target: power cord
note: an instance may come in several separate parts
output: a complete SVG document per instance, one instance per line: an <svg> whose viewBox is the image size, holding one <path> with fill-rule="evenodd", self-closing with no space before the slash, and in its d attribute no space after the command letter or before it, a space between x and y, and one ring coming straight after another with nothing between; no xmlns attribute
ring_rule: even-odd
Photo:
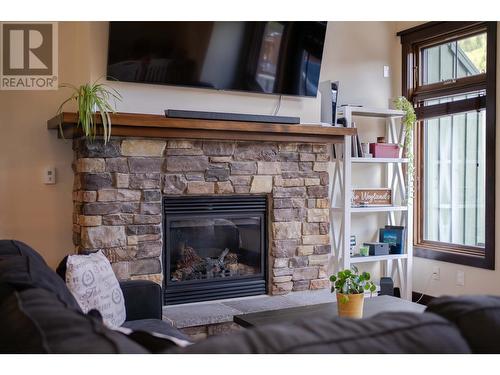
<svg viewBox="0 0 500 375"><path fill-rule="evenodd" d="M432 272L429 277L426 283L426 285L424 291L415 303L419 303L427 292L429 288L430 284L431 281L433 277L436 273L434 272Z"/></svg>

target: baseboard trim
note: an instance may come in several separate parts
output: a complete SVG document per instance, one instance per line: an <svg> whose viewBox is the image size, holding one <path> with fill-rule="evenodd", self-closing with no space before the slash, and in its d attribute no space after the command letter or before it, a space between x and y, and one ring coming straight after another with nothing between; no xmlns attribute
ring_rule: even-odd
<svg viewBox="0 0 500 375"><path fill-rule="evenodd" d="M413 291L412 294L412 302L416 302L419 301L418 303L426 306L436 297L425 294L421 294L423 293Z"/></svg>

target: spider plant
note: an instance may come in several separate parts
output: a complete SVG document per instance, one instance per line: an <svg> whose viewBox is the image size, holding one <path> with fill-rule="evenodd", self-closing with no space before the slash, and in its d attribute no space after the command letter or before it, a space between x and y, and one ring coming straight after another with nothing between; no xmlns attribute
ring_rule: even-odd
<svg viewBox="0 0 500 375"><path fill-rule="evenodd" d="M81 126L83 132L87 138L94 140L97 133L98 118L103 129L103 138L105 143L110 140L111 132L111 120L110 113L115 113L116 103L117 100L121 101L122 97L117 90L104 84L98 82L98 80L93 83L87 83L78 87L68 84L61 84L60 87L65 88L69 88L73 90L73 94L61 104L58 110L57 114L62 113L64 105L74 100L77 102L77 108L78 118L77 127ZM62 135L62 124L60 124L60 130Z"/></svg>

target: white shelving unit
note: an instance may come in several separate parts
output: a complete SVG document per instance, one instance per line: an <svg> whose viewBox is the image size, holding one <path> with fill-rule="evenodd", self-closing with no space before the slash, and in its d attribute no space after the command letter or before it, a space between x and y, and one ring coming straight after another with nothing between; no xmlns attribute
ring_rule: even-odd
<svg viewBox="0 0 500 375"><path fill-rule="evenodd" d="M411 301L412 294L412 262L413 254L412 243L413 215L412 206L407 203L408 179L404 174L403 165L409 161L405 158L373 158L351 157L351 136L345 136L343 145L331 146L336 147L335 154L337 158L333 159L333 173L331 173L331 231L335 266L337 270L350 268L352 264L375 262L381 262L381 275L392 277L396 286L400 287L401 297ZM406 244L404 254L392 254L384 256L350 257L351 216L359 214L382 214L386 216L386 224L391 225L401 225L406 227ZM351 207L352 182L353 164L360 163L378 164L383 168L386 180L386 187L391 188L393 199L397 203L393 206L369 207ZM365 117L375 119L384 119L386 124L386 138L388 143L395 143L402 144L405 137L405 130L401 120L405 113L397 110L359 107L343 106L338 109L338 117L345 117L348 127L352 126L353 117ZM372 240L357 238L358 245Z"/></svg>
<svg viewBox="0 0 500 375"><path fill-rule="evenodd" d="M356 157L352 157L351 160L352 163L408 163L408 159L404 158L370 158Z"/></svg>

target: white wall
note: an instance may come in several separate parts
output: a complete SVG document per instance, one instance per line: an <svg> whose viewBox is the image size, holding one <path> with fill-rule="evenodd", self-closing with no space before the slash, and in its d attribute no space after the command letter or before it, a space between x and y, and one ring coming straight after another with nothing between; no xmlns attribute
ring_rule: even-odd
<svg viewBox="0 0 500 375"><path fill-rule="evenodd" d="M414 270L413 274L414 290L423 293L434 296L446 295L472 294L485 293L500 295L500 238L496 236L496 245L495 249L496 253L496 270L488 270L415 257L414 262ZM497 161L496 170L496 220L497 234L500 227L500 218L498 214L500 205L500 165L499 158L500 154L498 150L500 146L500 132L497 130L496 143L497 147L496 157ZM498 91L500 87L500 39L498 39L497 54L497 123L500 123L500 112L498 108L500 101L500 95ZM456 275L457 271L464 271L465 275L465 286L456 286ZM415 22L402 22L397 24L397 30L403 30L420 24ZM435 280L431 278L434 267L440 267L440 280ZM401 93L401 73L395 77L395 85ZM401 60L401 49L399 45L395 52L395 59Z"/></svg>
<svg viewBox="0 0 500 375"><path fill-rule="evenodd" d="M0 91L0 234L0 238L13 238L23 240L41 252L51 266L55 266L62 257L73 250L71 236L73 174L71 168L73 154L70 140L57 140L55 132L46 130L46 120L54 115L60 103L70 93L65 90L53 91ZM341 81L341 102L387 107L388 99L393 96L393 81L382 77L382 67L387 64L395 68L392 53L396 43L394 24L389 22L329 22L320 80L333 79ZM122 93L124 99L117 109L124 112L163 114L164 109L169 108L266 114L273 112L278 100L277 96L222 92L208 90L128 83L110 83ZM105 75L107 42L107 23L101 22L60 23L59 50L60 81L76 84L97 79ZM318 122L320 117L319 99L284 97L279 114L284 115L300 116L303 122ZM59 182L55 185L43 185L41 181L42 169L48 165L56 165ZM381 176L377 171L371 173L377 179Z"/></svg>

